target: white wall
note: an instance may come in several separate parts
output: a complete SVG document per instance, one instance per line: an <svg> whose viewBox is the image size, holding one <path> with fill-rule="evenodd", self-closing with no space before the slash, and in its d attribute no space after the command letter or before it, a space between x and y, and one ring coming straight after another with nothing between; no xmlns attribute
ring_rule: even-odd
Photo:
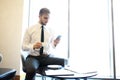
<svg viewBox="0 0 120 80"><path fill-rule="evenodd" d="M1 62L0 67L9 68L15 68L17 71L17 73L15 74L19 75L20 73L20 55L21 41L22 25L22 21L23 5L23 0L0 0L0 51L3 55L4 58L3 59L2 64Z"/></svg>

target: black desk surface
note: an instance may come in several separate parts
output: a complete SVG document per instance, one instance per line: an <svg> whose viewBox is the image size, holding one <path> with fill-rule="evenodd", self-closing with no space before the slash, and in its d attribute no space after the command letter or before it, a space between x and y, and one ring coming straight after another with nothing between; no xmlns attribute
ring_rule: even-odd
<svg viewBox="0 0 120 80"><path fill-rule="evenodd" d="M10 75L11 74L15 75L16 71L15 69L5 68L0 68L0 78L2 78Z"/></svg>

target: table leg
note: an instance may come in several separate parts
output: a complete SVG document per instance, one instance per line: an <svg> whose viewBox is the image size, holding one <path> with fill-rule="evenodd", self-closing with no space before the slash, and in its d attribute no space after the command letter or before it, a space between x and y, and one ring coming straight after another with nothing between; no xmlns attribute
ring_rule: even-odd
<svg viewBox="0 0 120 80"><path fill-rule="evenodd" d="M84 78L84 80L87 80L87 78Z"/></svg>
<svg viewBox="0 0 120 80"><path fill-rule="evenodd" d="M81 80L78 78L74 79L77 80ZM82 79L87 80L87 78L84 78Z"/></svg>
<svg viewBox="0 0 120 80"><path fill-rule="evenodd" d="M66 80L62 78L55 78L54 80ZM53 80L53 79L52 80Z"/></svg>

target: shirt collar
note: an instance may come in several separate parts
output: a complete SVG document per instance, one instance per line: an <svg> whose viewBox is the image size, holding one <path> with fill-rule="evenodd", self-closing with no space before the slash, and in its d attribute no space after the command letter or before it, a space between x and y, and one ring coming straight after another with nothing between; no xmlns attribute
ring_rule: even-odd
<svg viewBox="0 0 120 80"><path fill-rule="evenodd" d="M41 28L42 26L43 25L38 22L39 27ZM46 29L46 26L44 24L44 29Z"/></svg>

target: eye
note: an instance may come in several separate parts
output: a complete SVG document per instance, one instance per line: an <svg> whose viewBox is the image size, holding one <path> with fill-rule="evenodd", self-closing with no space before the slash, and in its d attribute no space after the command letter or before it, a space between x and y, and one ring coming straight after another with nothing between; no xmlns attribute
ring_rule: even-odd
<svg viewBox="0 0 120 80"><path fill-rule="evenodd" d="M48 17L44 17L44 19L48 19Z"/></svg>

